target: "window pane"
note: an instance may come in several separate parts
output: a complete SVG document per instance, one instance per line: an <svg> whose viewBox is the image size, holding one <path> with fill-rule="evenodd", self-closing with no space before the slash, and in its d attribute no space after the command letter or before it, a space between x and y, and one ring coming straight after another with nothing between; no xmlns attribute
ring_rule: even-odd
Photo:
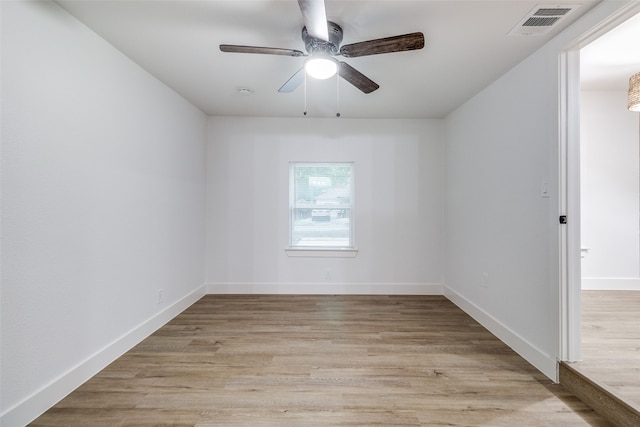
<svg viewBox="0 0 640 427"><path fill-rule="evenodd" d="M353 247L352 228L352 185L353 163L292 163L291 168L291 238L290 245L296 247L310 247L339 248Z"/></svg>

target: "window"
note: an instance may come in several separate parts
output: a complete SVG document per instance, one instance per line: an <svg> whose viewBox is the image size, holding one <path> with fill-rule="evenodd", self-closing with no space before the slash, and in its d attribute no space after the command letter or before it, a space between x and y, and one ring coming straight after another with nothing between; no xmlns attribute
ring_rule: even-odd
<svg viewBox="0 0 640 427"><path fill-rule="evenodd" d="M354 247L353 236L353 163L290 163L290 248L325 249L349 249Z"/></svg>

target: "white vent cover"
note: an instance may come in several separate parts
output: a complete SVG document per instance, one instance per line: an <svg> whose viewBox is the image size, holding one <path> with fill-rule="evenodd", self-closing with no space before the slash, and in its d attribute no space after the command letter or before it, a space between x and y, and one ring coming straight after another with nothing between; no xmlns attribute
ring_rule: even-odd
<svg viewBox="0 0 640 427"><path fill-rule="evenodd" d="M509 35L542 35L548 32L561 21L571 14L576 9L581 5L577 4L563 5L547 4L537 6L528 13L509 33Z"/></svg>

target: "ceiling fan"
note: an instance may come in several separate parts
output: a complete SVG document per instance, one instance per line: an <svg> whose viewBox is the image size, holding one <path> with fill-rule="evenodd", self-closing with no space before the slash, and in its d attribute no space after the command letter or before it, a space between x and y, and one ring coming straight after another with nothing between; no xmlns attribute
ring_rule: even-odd
<svg viewBox="0 0 640 427"><path fill-rule="evenodd" d="M292 92L304 81L305 71L313 77L322 79L331 77L336 73L364 93L370 93L378 89L379 85L345 62L337 60L333 57L340 56L348 58L421 49L424 47L424 34L418 32L349 44L340 47L343 37L342 28L337 24L327 20L324 0L298 0L305 24L302 30L302 37L308 54L298 50L279 48L222 44L218 47L223 52L263 54L299 57L306 56L305 65L297 71L278 91L282 93Z"/></svg>

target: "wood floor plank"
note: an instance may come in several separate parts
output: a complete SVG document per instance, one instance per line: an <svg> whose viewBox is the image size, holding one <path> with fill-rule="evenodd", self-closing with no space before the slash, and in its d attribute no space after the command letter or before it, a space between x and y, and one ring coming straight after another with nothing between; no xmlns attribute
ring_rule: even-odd
<svg viewBox="0 0 640 427"><path fill-rule="evenodd" d="M517 426L607 426L611 425L573 395L553 383L445 298L440 296L342 296L208 295L128 352L33 422L33 426L328 426Z"/></svg>
<svg viewBox="0 0 640 427"><path fill-rule="evenodd" d="M579 371L573 368L571 363L561 362L559 369L560 381L562 385L573 393L599 413L616 425L622 427L636 427L640 425L640 412L635 408L629 404L617 393L604 384L594 381L590 379Z"/></svg>
<svg viewBox="0 0 640 427"><path fill-rule="evenodd" d="M583 361L571 364L571 367L591 379L604 384L634 407L640 412L640 291L590 291L582 291L582 352Z"/></svg>

